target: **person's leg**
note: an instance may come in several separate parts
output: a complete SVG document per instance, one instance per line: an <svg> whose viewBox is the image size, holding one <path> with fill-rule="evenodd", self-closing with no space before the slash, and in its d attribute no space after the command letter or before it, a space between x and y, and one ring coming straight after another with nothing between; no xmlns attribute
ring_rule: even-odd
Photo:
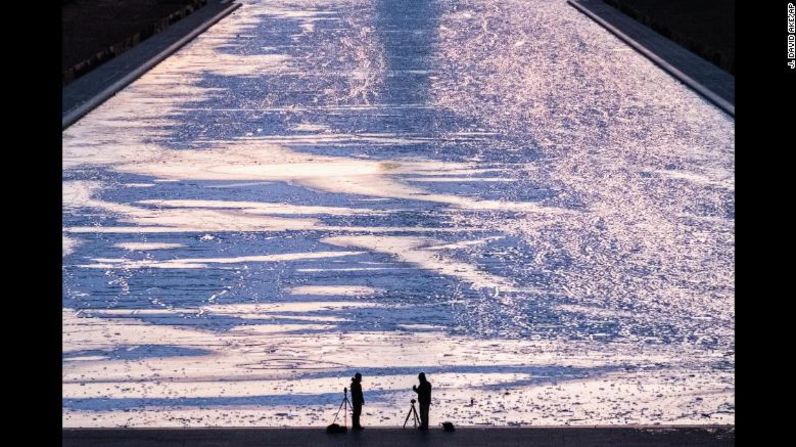
<svg viewBox="0 0 796 447"><path fill-rule="evenodd" d="M353 407L352 424L352 428L356 428L360 427L360 417L362 409L362 405L354 405Z"/></svg>
<svg viewBox="0 0 796 447"><path fill-rule="evenodd" d="M429 406L427 405L421 405L420 408L421 428L427 429L429 425Z"/></svg>

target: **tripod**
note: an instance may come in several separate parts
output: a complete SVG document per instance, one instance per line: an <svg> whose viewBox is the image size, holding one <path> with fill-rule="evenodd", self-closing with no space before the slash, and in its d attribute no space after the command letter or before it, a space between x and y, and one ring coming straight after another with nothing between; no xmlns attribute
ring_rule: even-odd
<svg viewBox="0 0 796 447"><path fill-rule="evenodd" d="M404 430L407 424L410 417L413 417L413 427L416 428L420 425L420 419L416 410L415 405L416 400L412 398L411 402L411 406L404 423L403 426Z"/></svg>
<svg viewBox="0 0 796 447"><path fill-rule="evenodd" d="M351 404L347 396L347 389L348 388L344 387L344 397L337 412L333 421L333 425L335 423L340 412L340 411L344 409L344 427L347 427L347 418L348 408Z"/></svg>

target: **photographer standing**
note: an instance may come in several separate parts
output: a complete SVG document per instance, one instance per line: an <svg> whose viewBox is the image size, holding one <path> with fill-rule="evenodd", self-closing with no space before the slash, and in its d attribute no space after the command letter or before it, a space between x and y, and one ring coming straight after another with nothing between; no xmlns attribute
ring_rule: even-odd
<svg viewBox="0 0 796 447"><path fill-rule="evenodd" d="M426 380L425 373L421 372L418 376L420 382L419 386L413 385L413 390L418 394L418 398L420 409L420 416L421 422L419 430L428 430L429 420L429 407L431 403L431 384Z"/></svg>
<svg viewBox="0 0 796 447"><path fill-rule="evenodd" d="M362 376L358 371L352 379L351 386L351 391L353 411L352 418L352 429L357 430L365 429L360 424L360 416L362 411L362 407L364 403L364 398L361 383Z"/></svg>

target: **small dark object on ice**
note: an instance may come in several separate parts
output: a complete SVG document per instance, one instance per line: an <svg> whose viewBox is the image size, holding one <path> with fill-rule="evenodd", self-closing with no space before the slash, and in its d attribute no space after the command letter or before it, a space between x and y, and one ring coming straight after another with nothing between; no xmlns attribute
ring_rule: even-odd
<svg viewBox="0 0 796 447"><path fill-rule="evenodd" d="M447 432L451 432L455 431L454 425L450 422L443 422L441 425L443 426L443 430Z"/></svg>
<svg viewBox="0 0 796 447"><path fill-rule="evenodd" d="M334 423L329 425L326 429L327 433L346 433L347 431L347 427L341 426L338 424Z"/></svg>

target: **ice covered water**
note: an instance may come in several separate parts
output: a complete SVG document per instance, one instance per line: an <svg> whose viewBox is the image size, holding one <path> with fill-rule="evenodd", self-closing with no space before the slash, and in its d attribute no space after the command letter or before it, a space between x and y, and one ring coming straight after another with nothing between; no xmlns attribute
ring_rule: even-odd
<svg viewBox="0 0 796 447"><path fill-rule="evenodd" d="M63 422L65 426L328 425L355 370L364 374L365 425L401 425L418 371L424 370L435 387L431 421L498 425L734 422L734 121L562 1L348 1L251 1L64 132Z"/></svg>

